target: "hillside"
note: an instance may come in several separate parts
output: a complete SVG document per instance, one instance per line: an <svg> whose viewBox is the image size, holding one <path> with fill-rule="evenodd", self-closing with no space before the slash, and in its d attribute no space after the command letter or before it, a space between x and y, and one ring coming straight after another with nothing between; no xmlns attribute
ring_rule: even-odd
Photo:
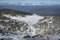
<svg viewBox="0 0 60 40"><path fill-rule="evenodd" d="M0 9L0 15L3 14L9 14L14 16L17 15L22 15L20 16L29 15L33 15L30 13L21 11L9 9Z"/></svg>
<svg viewBox="0 0 60 40"><path fill-rule="evenodd" d="M25 36L29 37L30 36L31 38L31 36L34 37L47 38L45 37L53 38L51 37L55 38L53 37L60 34L60 16L43 16L35 14L33 14L25 12L19 11L8 9L1 9L0 12L0 34L3 35L7 35L5 34L9 35L13 34L14 35L18 35L22 37L27 37ZM37 36L36 37L36 35L37 35ZM28 35L29 35L29 36L28 36Z"/></svg>

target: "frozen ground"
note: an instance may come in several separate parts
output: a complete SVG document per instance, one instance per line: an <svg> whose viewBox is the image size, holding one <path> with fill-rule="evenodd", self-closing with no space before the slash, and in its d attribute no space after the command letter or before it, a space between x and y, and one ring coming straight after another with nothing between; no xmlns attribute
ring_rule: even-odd
<svg viewBox="0 0 60 40"><path fill-rule="evenodd" d="M2 15L3 17L9 18L9 20L3 20L3 21L1 20L0 21L2 21L2 24L4 22L5 23L5 22L9 24L8 26L10 27L11 24L14 25L12 26L11 29L13 26L16 26L16 29L14 29L15 31L13 31L15 34L9 34L9 35L6 34L3 37L2 34L0 34L0 38L13 38L13 40L44 40L45 39L45 40L57 40L60 39L60 34L56 34L58 31L57 30L60 30L59 28L59 26L55 29L55 26L53 25L53 21L54 21L53 17L49 17L49 16L45 19L45 17L44 16L38 16L39 15L33 14L33 15L27 15L27 16L23 17L22 16L13 16L8 14L8 15L7 14L4 14ZM37 38L27 38L27 39L25 39L23 38L24 36L29 35L29 36L35 36L35 35L38 35ZM3 29L4 27L6 27L6 25L5 26L0 24L0 27ZM23 24L23 26L20 25L22 21L22 23L24 22L25 24ZM38 38L38 36L42 35L41 39L40 38ZM19 24L19 27L18 26L17 24L15 24L15 21L16 21L16 23L18 23ZM4 31L4 30L8 30L8 27L2 31ZM12 23L10 22L11 20L13 20ZM21 27L21 30L18 30ZM24 28L28 28L24 30ZM35 31L38 30L38 32ZM8 23L9 21L10 23ZM27 23L28 25L26 25ZM41 27L41 25L43 26ZM38 34L35 34L38 33ZM45 24L47 24L45 25ZM53 35L53 34L55 34ZM9 20L10 20L10 21ZM14 20L15 20L15 21ZM14 21L14 22L13 22ZM16 25L17 25L17 26ZM37 26L37 27L36 26ZM15 27L14 28L15 28ZM17 28L18 27L18 28ZM36 27L36 28L35 28ZM39 29L39 30L38 30ZM54 30L53 29L54 29ZM56 31L56 32L55 31ZM48 36L48 37L47 37Z"/></svg>

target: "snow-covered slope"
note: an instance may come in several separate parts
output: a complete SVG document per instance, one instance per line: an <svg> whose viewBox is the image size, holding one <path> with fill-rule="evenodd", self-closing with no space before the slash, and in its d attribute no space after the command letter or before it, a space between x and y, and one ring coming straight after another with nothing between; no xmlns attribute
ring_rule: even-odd
<svg viewBox="0 0 60 40"><path fill-rule="evenodd" d="M29 25L27 26L28 30L27 31L28 35L33 36L37 34L35 34L36 30L33 25L35 24L40 20L44 18L43 16L39 16L35 14L32 14L34 15L22 17L20 16L17 17L9 15L2 15L8 18L13 19L17 21L21 21L27 23Z"/></svg>
<svg viewBox="0 0 60 40"><path fill-rule="evenodd" d="M44 18L44 17L36 15L35 13L34 15L23 17L19 16L17 17L9 15L2 15L8 18L17 20L18 21L22 21L28 23L29 25L33 25L37 23L39 20Z"/></svg>
<svg viewBox="0 0 60 40"><path fill-rule="evenodd" d="M33 15L29 15L29 14L28 15L27 14L25 15L24 13L23 14L19 12L19 14L15 12L12 12L10 10L7 12L6 10L5 11L1 12L1 15L0 15L0 37L5 37L5 36L8 37L8 36L11 37L12 34L13 40L17 39L16 40L19 40L21 38L22 40L26 35L27 37L38 37L42 39L42 38L45 38L48 39L48 40L51 39L52 40L53 39L54 40L56 37L58 39L60 38L60 16L41 16L41 15L33 14ZM4 36L1 36L1 35L4 35ZM59 34L59 37L58 34ZM11 13L9 14L9 13ZM10 11L10 12L9 11ZM5 12L6 12L6 13ZM2 30L2 31L1 31Z"/></svg>

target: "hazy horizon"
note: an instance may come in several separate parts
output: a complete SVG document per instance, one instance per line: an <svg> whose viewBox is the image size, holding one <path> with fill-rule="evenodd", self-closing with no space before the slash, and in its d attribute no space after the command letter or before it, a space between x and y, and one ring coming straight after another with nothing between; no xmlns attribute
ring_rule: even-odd
<svg viewBox="0 0 60 40"><path fill-rule="evenodd" d="M15 2L20 3L43 3L41 2L46 3L60 3L60 0L0 0L0 4L1 3L7 2L6 3L10 2L17 3Z"/></svg>

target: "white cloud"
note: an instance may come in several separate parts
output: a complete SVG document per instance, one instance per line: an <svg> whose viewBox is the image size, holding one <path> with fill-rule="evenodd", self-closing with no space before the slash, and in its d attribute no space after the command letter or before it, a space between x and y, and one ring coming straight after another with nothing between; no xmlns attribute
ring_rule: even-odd
<svg viewBox="0 0 60 40"><path fill-rule="evenodd" d="M60 3L54 2L46 2L34 3L26 3L14 2L1 2L0 0L0 5L58 5L56 4L60 5Z"/></svg>

